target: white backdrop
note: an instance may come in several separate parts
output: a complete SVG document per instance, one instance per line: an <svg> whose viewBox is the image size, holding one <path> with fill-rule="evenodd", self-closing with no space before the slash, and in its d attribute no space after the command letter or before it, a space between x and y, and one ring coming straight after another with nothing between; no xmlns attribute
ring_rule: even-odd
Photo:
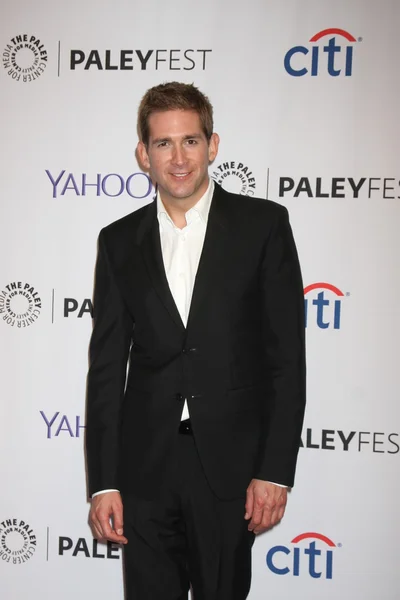
<svg viewBox="0 0 400 600"><path fill-rule="evenodd" d="M308 402L296 481L283 523L256 540L251 600L271 598L398 600L400 592L397 552L399 472L398 338L400 177L399 164L400 129L398 116L400 4L394 1L252 0L244 4L238 0L128 3L122 0L100 3L93 0L15 1L4 9L0 25L1 130L2 134L0 252L1 433L0 438L0 590L3 599L123 598L120 549L93 543L88 526L83 448L87 346L91 329L90 302L97 236L101 227L151 201L152 187L135 162L136 114L140 98L149 86L168 80L192 81L208 94L215 108L215 127L222 139L219 155L209 172L228 189L275 200L288 206L302 264L307 302Z"/></svg>

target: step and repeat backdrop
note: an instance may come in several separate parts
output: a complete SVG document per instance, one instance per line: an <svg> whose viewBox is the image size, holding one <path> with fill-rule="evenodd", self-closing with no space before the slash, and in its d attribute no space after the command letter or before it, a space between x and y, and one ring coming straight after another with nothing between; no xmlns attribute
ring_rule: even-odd
<svg viewBox="0 0 400 600"><path fill-rule="evenodd" d="M91 300L97 236L101 227L151 202L155 188L135 160L137 106L145 90L156 83L172 80L193 82L209 95L215 109L215 129L221 136L220 152L209 174L230 191L274 200L288 207L301 261L305 286L308 362L308 400L296 481L283 523L255 540L251 600L270 598L397 600L400 596L398 560L400 433L399 374L400 126L398 117L400 4L395 1L249 0L144 2L67 0L16 0L4 8L0 26L0 114L2 153L0 168L0 344L1 392L0 415L0 596L5 600L69 598L123 599L121 548L93 540L89 529L83 445L85 426L85 381L92 306Z"/></svg>

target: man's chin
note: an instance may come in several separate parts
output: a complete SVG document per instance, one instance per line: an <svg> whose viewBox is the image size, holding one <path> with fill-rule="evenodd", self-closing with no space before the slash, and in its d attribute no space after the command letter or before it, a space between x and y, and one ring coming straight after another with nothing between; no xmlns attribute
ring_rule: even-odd
<svg viewBox="0 0 400 600"><path fill-rule="evenodd" d="M201 195L206 191L208 183L208 179L201 181L179 182L173 182L172 186L169 181L167 186L159 185L159 189L161 197L168 197L173 200L180 201L184 201L196 196L196 200L200 199ZM200 191L204 188L204 192Z"/></svg>
<svg viewBox="0 0 400 600"><path fill-rule="evenodd" d="M164 190L169 197L177 200L177 201L181 200L185 200L193 196L197 191L196 187L192 185L190 186L185 186L175 186ZM160 190L161 194L163 190Z"/></svg>

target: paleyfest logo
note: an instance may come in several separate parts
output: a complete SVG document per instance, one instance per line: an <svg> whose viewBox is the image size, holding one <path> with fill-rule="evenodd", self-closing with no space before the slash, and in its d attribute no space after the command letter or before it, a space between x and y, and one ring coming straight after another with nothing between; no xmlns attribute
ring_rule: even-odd
<svg viewBox="0 0 400 600"><path fill-rule="evenodd" d="M255 196L256 181L250 168L242 162L229 161L222 163L216 167L213 167L212 178L225 189L233 193L237 193L242 195Z"/></svg>
<svg viewBox="0 0 400 600"><path fill-rule="evenodd" d="M12 518L0 522L0 561L12 564L20 564L24 563L32 557L36 549L37 543L36 536L28 523L23 520Z"/></svg>
<svg viewBox="0 0 400 600"><path fill-rule="evenodd" d="M5 286L3 290L0 289L0 317L4 322L13 327L24 328L30 326L38 319L42 306L42 302L39 294L30 283L18 281L14 281Z"/></svg>
<svg viewBox="0 0 400 600"><path fill-rule="evenodd" d="M43 44L40 39L33 35L25 34L27 33L14 36L6 45L3 51L2 56L3 67L7 70L7 74L16 81L26 83L36 80L45 70L47 66L48 56Z"/></svg>
<svg viewBox="0 0 400 600"><path fill-rule="evenodd" d="M77 49L71 49L69 58L70 70L74 71L81 70L87 71L91 69L103 72L112 71L148 71L152 70L177 71L206 70L208 61L212 52L212 49L136 49L93 49L89 50Z"/></svg>
<svg viewBox="0 0 400 600"><path fill-rule="evenodd" d="M325 198L340 199L338 198L355 199L361 198L376 199L400 199L400 180L398 176L394 177L303 177L286 177L279 177L279 197L300 198L315 198L320 199Z"/></svg>

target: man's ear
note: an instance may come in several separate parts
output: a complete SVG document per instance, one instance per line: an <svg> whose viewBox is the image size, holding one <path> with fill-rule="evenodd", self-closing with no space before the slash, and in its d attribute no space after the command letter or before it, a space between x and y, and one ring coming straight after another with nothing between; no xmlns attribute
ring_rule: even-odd
<svg viewBox="0 0 400 600"><path fill-rule="evenodd" d="M213 162L217 155L218 151L219 143L220 139L218 134L217 133L213 133L210 139L209 144L208 155L210 164L212 162Z"/></svg>
<svg viewBox="0 0 400 600"><path fill-rule="evenodd" d="M145 144L141 141L139 141L137 145L136 154L137 154L138 162L140 163L140 167L147 171L150 169L150 162L149 158Z"/></svg>

